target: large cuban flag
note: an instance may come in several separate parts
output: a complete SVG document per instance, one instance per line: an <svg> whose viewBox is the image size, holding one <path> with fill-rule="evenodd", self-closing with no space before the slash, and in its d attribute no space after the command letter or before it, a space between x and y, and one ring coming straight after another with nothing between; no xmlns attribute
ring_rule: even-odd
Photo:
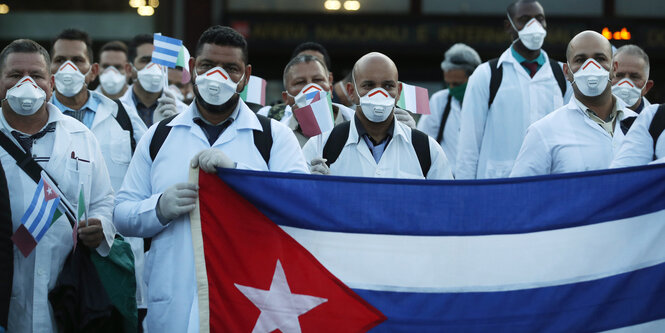
<svg viewBox="0 0 665 333"><path fill-rule="evenodd" d="M665 165L526 178L477 181L439 181L375 179L220 170L218 175L199 173L199 203L191 217L197 269L201 331L224 332L471 332L665 332Z"/></svg>

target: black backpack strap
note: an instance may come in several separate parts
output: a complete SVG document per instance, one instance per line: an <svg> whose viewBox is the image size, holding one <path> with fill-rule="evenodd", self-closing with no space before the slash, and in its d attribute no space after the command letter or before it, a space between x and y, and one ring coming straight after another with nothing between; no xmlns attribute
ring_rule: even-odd
<svg viewBox="0 0 665 333"><path fill-rule="evenodd" d="M620 121L620 127L624 135L626 135L632 125L636 119L637 117L635 116L633 117L628 117Z"/></svg>
<svg viewBox="0 0 665 333"><path fill-rule="evenodd" d="M564 75L563 71L561 67L557 61L551 58L549 58L549 62L554 76L559 86L562 96L563 97L565 97L566 91L567 90L566 79Z"/></svg>
<svg viewBox="0 0 665 333"><path fill-rule="evenodd" d="M655 151L657 142L659 137L665 129L665 102L659 106L649 127L649 132L651 135L653 140L654 158L655 160Z"/></svg>
<svg viewBox="0 0 665 333"><path fill-rule="evenodd" d="M127 112L122 103L118 100L114 100L118 106L117 114L115 119L121 127L124 130L128 131L130 135L130 142L132 154L134 153L136 146L136 142L134 136L133 126Z"/></svg>
<svg viewBox="0 0 665 333"><path fill-rule="evenodd" d="M257 114L256 115L262 127L263 131L255 130L253 132L254 139L254 143L257 149L263 158L267 166L269 164L270 156L271 149L273 144L273 140L271 130L271 120L267 117Z"/></svg>
<svg viewBox="0 0 665 333"><path fill-rule="evenodd" d="M152 162L153 161L161 148L165 140L171 131L172 127L166 125L178 114L171 116L160 121L157 126L150 143L149 147L149 151Z"/></svg>
<svg viewBox="0 0 665 333"><path fill-rule="evenodd" d="M502 80L503 73L502 66L497 68L498 58L496 58L488 61L488 63L490 68L491 74L489 86L489 90L488 109L490 108L494 100Z"/></svg>
<svg viewBox="0 0 665 333"><path fill-rule="evenodd" d="M6 328L8 323L9 303L10 303L13 280L13 243L11 239L13 226L11 216L10 200L5 172L0 163L0 327Z"/></svg>
<svg viewBox="0 0 665 333"><path fill-rule="evenodd" d="M426 178L431 166L431 159L429 143L429 136L426 134L416 129L411 129L411 138L412 144L418 158L422 173L425 178Z"/></svg>
<svg viewBox="0 0 665 333"><path fill-rule="evenodd" d="M8 153L14 158L17 164L31 179L37 183L39 183L41 178L41 174L42 168L30 155L24 152L15 144L4 133L0 132L0 146ZM56 186L58 184L53 184Z"/></svg>
<svg viewBox="0 0 665 333"><path fill-rule="evenodd" d="M334 163L340 154L348 138L350 129L350 121L346 121L338 125L333 128L323 148L322 155L323 158L326 159L326 163L328 167Z"/></svg>
<svg viewBox="0 0 665 333"><path fill-rule="evenodd" d="M440 126L436 139L436 140L439 144L443 138L443 134L445 126L451 110L452 95L449 93L447 100L447 103L444 109Z"/></svg>

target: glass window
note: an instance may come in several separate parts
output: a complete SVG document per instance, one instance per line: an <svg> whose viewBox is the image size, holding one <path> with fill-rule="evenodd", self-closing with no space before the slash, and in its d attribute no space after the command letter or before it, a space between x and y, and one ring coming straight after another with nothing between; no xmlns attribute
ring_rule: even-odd
<svg viewBox="0 0 665 333"><path fill-rule="evenodd" d="M499 1L477 0L422 0L423 14L470 15L504 15L509 2ZM557 16L561 15L572 16L601 16L603 11L602 0L587 0L583 1L575 0L539 0L547 16ZM626 0L627 3L632 0Z"/></svg>
<svg viewBox="0 0 665 333"><path fill-rule="evenodd" d="M228 9L232 11L263 12L267 11L276 12L292 12L347 13L351 12L366 13L408 13L410 6L410 0L309 0L305 1L299 0L228 0Z"/></svg>

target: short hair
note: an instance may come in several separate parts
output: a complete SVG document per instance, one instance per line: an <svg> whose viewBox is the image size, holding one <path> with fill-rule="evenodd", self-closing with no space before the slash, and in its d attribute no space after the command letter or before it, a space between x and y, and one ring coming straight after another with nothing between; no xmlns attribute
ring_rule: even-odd
<svg viewBox="0 0 665 333"><path fill-rule="evenodd" d="M473 72L481 63L481 59L478 53L474 49L463 43L457 43L450 47L444 54L444 59L441 63L441 68L443 71L447 71L459 69L464 70L469 77Z"/></svg>
<svg viewBox="0 0 665 333"><path fill-rule="evenodd" d="M120 41L110 41L102 46L100 50L100 54L106 51L116 51L125 53L126 57L128 54L128 48L126 44L124 42Z"/></svg>
<svg viewBox="0 0 665 333"><path fill-rule="evenodd" d="M207 43L222 46L228 46L240 48L242 52L243 60L246 66L248 63L248 46L244 37L235 30L229 27L217 25L209 28L202 33L197 43L195 54L197 56L201 53L203 46Z"/></svg>
<svg viewBox="0 0 665 333"><path fill-rule="evenodd" d="M516 0L507 6L506 11L510 18L512 19L512 18L515 14L515 10L518 4L529 3L539 2L536 0Z"/></svg>
<svg viewBox="0 0 665 333"><path fill-rule="evenodd" d="M613 58L622 53L634 56L640 57L644 60L646 68L646 79L648 79L650 70L650 64L648 54L640 47L636 45L632 44L628 44L618 48L614 53Z"/></svg>
<svg viewBox="0 0 665 333"><path fill-rule="evenodd" d="M153 35L147 34L138 34L130 41L128 49L128 62L133 63L137 55L137 48L142 45L147 44L153 44Z"/></svg>
<svg viewBox="0 0 665 333"><path fill-rule="evenodd" d="M328 51L324 46L318 43L309 41L310 42L305 42L298 45L294 50L291 56L293 58L302 52L310 50L319 52L323 55L325 64L327 69L331 69L331 62Z"/></svg>
<svg viewBox="0 0 665 333"><path fill-rule="evenodd" d="M32 40L28 39L18 39L13 41L3 49L0 53L0 73L2 73L4 69L7 57L13 53L38 53L42 55L45 61L46 69L49 74L51 73L50 64L50 58L49 54L44 47Z"/></svg>
<svg viewBox="0 0 665 333"><path fill-rule="evenodd" d="M285 67L283 74L283 84L286 89L286 76L290 69L294 66L298 64L305 63L318 62L323 68L326 74L329 74L328 69L324 63L317 57L308 54L304 54L295 57L290 60Z"/></svg>
<svg viewBox="0 0 665 333"><path fill-rule="evenodd" d="M93 63L93 58L92 41L88 33L82 30L71 28L63 30L59 35L57 35L53 41L51 49L51 57L54 53L54 47L55 43L59 40L65 40L82 41L86 46L87 54L89 62Z"/></svg>

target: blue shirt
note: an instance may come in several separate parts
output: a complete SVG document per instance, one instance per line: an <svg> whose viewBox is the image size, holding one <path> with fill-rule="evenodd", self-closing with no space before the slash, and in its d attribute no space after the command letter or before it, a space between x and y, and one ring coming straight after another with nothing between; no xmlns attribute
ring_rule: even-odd
<svg viewBox="0 0 665 333"><path fill-rule="evenodd" d="M156 102L151 106L145 106L137 97L132 89L131 93L131 97L134 104L139 115L148 128L153 124L153 115L158 103Z"/></svg>
<svg viewBox="0 0 665 333"><path fill-rule="evenodd" d="M365 142L377 164L382 156L388 144L391 140L394 132L394 127L395 125L394 120L392 125L389 129L385 138L381 142L375 143L373 139L369 135L366 130L360 122L358 118L354 114L355 119L356 129L358 133L359 138L362 138Z"/></svg>
<svg viewBox="0 0 665 333"><path fill-rule="evenodd" d="M544 55L542 51L536 59L532 60L527 60L516 51L513 46L510 47L513 56L516 60L517 62L521 64L524 62L536 63L537 65L538 70L544 65L546 60ZM526 66L522 65L523 69L524 67L528 74L531 71Z"/></svg>
<svg viewBox="0 0 665 333"><path fill-rule="evenodd" d="M64 105L57 99L55 93L52 95L51 102L53 104L66 115L71 116L81 121L86 127L90 129L93 123L96 112L100 102L89 90L88 92L89 94L88 99L84 105L78 110L75 110ZM77 114L79 111L81 114L80 119Z"/></svg>

